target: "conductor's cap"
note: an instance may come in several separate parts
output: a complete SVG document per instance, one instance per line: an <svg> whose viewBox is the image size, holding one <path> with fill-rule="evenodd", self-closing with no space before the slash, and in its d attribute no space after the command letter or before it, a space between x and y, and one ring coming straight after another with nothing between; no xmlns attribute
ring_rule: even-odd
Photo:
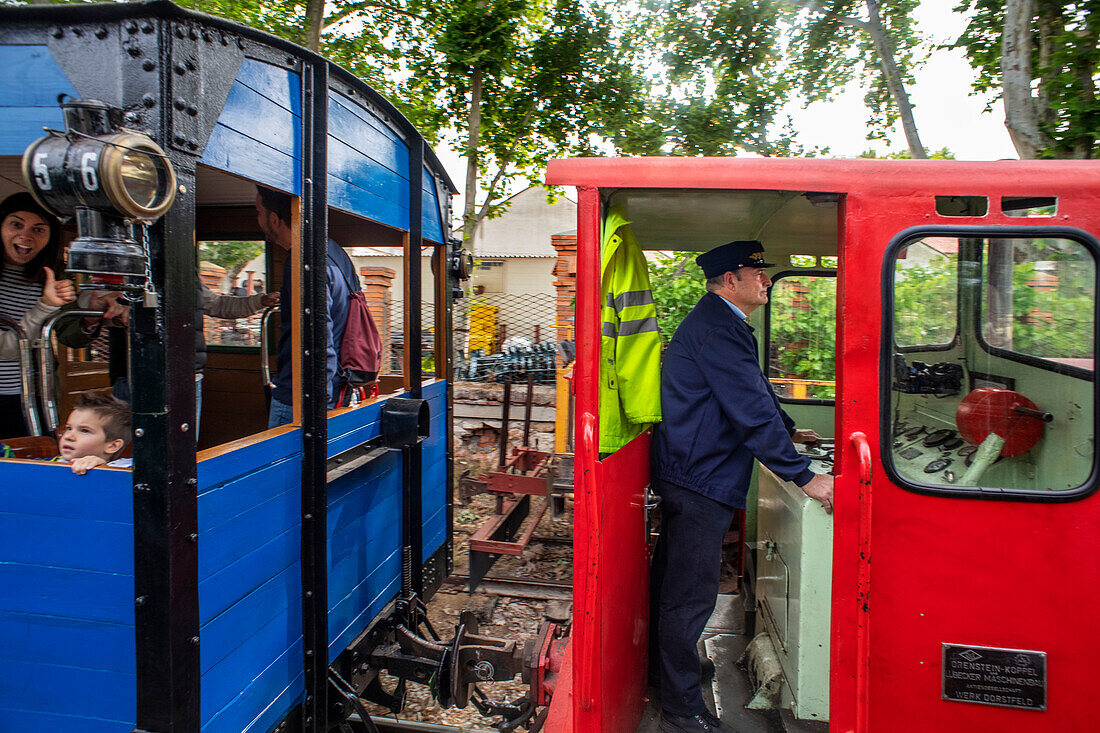
<svg viewBox="0 0 1100 733"><path fill-rule="evenodd" d="M728 271L734 271L742 267L753 267L764 268L775 267L773 263L766 262L764 256L764 249L761 242L754 240L738 240L716 247L698 256L695 261L702 269L707 279L719 276Z"/></svg>

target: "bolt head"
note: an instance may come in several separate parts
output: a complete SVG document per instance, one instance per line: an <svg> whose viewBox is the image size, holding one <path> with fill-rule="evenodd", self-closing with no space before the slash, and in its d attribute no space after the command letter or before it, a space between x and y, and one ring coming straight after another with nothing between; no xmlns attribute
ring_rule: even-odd
<svg viewBox="0 0 1100 733"><path fill-rule="evenodd" d="M108 33L107 29L103 27L99 27L95 32L95 36L101 40L107 37Z"/></svg>
<svg viewBox="0 0 1100 733"><path fill-rule="evenodd" d="M143 62L142 67L145 71L149 72L153 71L156 67L155 62L151 59L147 59Z"/></svg>

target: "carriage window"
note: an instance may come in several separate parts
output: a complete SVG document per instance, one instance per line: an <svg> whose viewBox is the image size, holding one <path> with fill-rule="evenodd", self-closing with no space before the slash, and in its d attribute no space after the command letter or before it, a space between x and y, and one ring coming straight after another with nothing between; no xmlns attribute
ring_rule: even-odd
<svg viewBox="0 0 1100 733"><path fill-rule="evenodd" d="M836 281L834 276L823 274L792 275L776 277L768 307L768 338L767 375L778 397L795 400L832 400L835 396Z"/></svg>
<svg viewBox="0 0 1100 733"><path fill-rule="evenodd" d="M883 320L893 343L912 347L884 355L884 375L890 397L882 422L883 455L892 478L906 488L931 493L1054 501L1085 493L1095 466L1094 362L1096 265L1093 250L1083 242L1064 238L988 238L979 235L968 238L921 238L898 249L895 260L891 302L885 305L894 316ZM949 336L953 344L948 350L929 348L929 344L946 343Z"/></svg>
<svg viewBox="0 0 1100 733"><path fill-rule="evenodd" d="M894 342L900 347L946 347L954 341L957 328L958 315L957 302L957 271L958 239L939 237L922 239L902 249L895 262L894 317Z"/></svg>
<svg viewBox="0 0 1100 733"><path fill-rule="evenodd" d="M207 345L247 347L259 347L261 313L250 308L247 300L248 296L262 295L270 290L267 275L265 245L263 241L206 241L200 243L199 252L198 274L206 288L220 296L218 310L204 314L204 331Z"/></svg>

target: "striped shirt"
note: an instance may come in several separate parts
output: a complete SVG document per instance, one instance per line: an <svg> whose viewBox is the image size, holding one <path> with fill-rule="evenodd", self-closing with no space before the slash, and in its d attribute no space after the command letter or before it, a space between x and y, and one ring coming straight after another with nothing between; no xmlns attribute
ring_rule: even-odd
<svg viewBox="0 0 1100 733"><path fill-rule="evenodd" d="M9 266L5 264L0 275L0 315L19 320L27 310L33 307L42 295L43 285L38 281L29 279L25 276L22 266ZM21 394L20 366L18 361L0 361L0 394L5 395ZM27 334L34 337L38 334Z"/></svg>

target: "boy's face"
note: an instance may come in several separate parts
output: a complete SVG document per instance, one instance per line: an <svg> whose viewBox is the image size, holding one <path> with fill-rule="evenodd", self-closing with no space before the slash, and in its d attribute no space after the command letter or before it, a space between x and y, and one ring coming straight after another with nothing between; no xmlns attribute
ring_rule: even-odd
<svg viewBox="0 0 1100 733"><path fill-rule="evenodd" d="M59 436L59 452L62 458L69 461L86 456L97 456L106 460L122 449L124 443L123 439L108 440L105 430L106 419L98 415L92 410L78 408L73 410Z"/></svg>

